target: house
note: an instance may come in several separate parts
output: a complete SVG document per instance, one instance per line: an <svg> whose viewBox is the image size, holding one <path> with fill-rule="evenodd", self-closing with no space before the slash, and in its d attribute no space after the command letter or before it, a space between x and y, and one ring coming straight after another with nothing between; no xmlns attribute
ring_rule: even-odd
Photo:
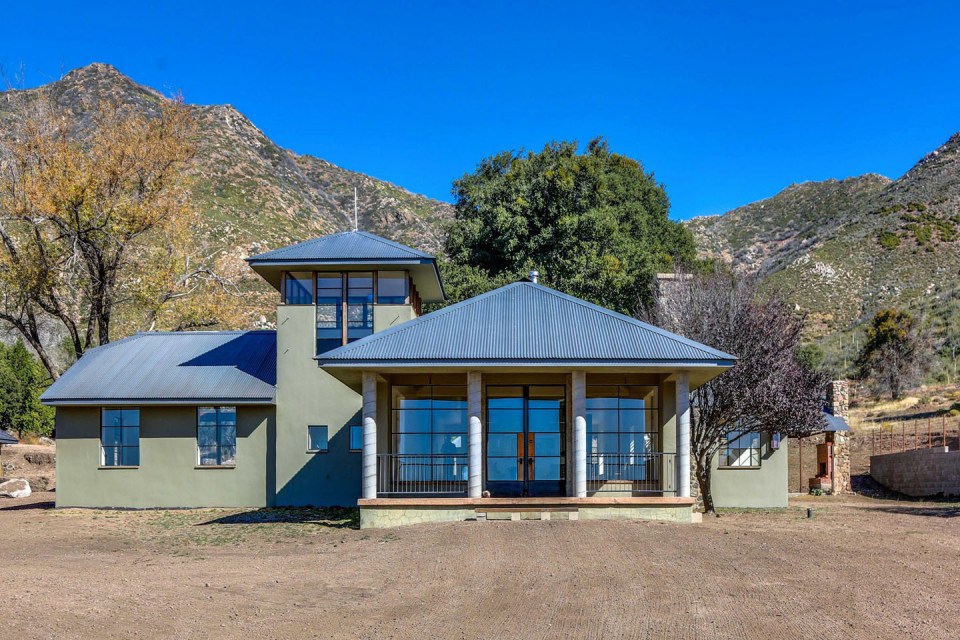
<svg viewBox="0 0 960 640"><path fill-rule="evenodd" d="M445 300L435 257L369 233L355 231L333 234L249 258L248 265L278 291L277 331L143 333L90 350L48 389L41 400L56 407L58 507L250 507L314 505L360 505L362 527L426 521L526 517L579 519L622 517L692 521L694 500L690 497L689 392L734 365L735 357L539 284L535 276L425 315L421 305ZM771 490L786 499L786 454L744 435L723 451L725 471L715 474L717 491L755 497Z"/></svg>

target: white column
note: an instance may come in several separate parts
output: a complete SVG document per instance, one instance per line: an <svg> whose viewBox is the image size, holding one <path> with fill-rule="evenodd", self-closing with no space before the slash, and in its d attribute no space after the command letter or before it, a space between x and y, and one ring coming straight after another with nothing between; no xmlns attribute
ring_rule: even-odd
<svg viewBox="0 0 960 640"><path fill-rule="evenodd" d="M677 377L676 386L676 407L677 417L676 440L676 449L677 497L690 497L691 471L690 450L690 431L691 427L689 385L689 376L687 372L680 372Z"/></svg>
<svg viewBox="0 0 960 640"><path fill-rule="evenodd" d="M362 498L367 499L377 498L377 430L376 417L377 375L372 372L363 372L362 377L362 394L363 398L362 419L363 431L362 454Z"/></svg>
<svg viewBox="0 0 960 640"><path fill-rule="evenodd" d="M587 470L586 397L585 371L573 371L572 376L572 399L574 422L574 487L576 497L587 497Z"/></svg>
<svg viewBox="0 0 960 640"><path fill-rule="evenodd" d="M482 490L483 448L482 429L482 374L478 371L470 371L468 375L468 409L469 413L468 438L468 463L469 467L468 498L481 498Z"/></svg>

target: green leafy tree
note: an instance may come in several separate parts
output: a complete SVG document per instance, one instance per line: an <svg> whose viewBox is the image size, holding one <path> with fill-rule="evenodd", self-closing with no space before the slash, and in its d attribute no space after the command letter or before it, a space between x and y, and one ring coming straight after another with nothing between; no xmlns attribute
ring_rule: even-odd
<svg viewBox="0 0 960 640"><path fill-rule="evenodd" d="M12 346L0 345L0 427L7 430L16 431L21 439L24 433L34 433L40 435L52 435L54 427L54 409L40 404L40 396L48 380L45 369L37 359L27 350L22 341L18 340Z"/></svg>
<svg viewBox="0 0 960 640"><path fill-rule="evenodd" d="M889 393L894 400L901 398L907 388L920 382L933 365L933 349L929 334L920 321L908 312L895 309L880 310L870 322L866 331L866 342L856 362L861 378L870 381L876 393Z"/></svg>
<svg viewBox="0 0 960 640"><path fill-rule="evenodd" d="M635 160L611 152L602 137L590 142L584 153L578 153L577 142L548 143L541 152L503 152L483 160L474 172L454 181L455 219L447 228L445 251L451 262L444 267L453 302L526 275L531 268L539 270L544 284L630 315L636 315L651 302L652 279L657 270L673 270L676 263L692 264L696 258L692 235L682 225L669 219L669 201L663 186Z"/></svg>

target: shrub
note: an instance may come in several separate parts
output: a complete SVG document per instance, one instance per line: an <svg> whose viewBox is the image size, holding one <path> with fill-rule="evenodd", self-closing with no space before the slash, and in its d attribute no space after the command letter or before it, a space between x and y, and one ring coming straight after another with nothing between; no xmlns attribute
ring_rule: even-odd
<svg viewBox="0 0 960 640"><path fill-rule="evenodd" d="M890 250L898 248L900 244L900 239L897 234L889 231L882 231L879 235L879 244L884 248Z"/></svg>

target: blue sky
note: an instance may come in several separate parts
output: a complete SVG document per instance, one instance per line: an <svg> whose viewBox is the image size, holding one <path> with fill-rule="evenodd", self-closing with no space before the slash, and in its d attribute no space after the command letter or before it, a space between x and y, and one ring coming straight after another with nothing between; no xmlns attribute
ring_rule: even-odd
<svg viewBox="0 0 960 640"><path fill-rule="evenodd" d="M96 61L110 63L135 80L168 92L180 89L190 103L232 103L278 144L387 180L435 198L450 200L450 181L473 169L481 158L505 149L538 149L549 140L607 137L613 150L638 159L667 186L675 219L720 212L773 194L793 182L847 177L873 171L896 178L960 128L960 3L952 2L539 2L416 2L260 3L233 2L83 3L50 1L5 7L0 61L9 77L23 67L26 87L47 83L69 69Z"/></svg>

